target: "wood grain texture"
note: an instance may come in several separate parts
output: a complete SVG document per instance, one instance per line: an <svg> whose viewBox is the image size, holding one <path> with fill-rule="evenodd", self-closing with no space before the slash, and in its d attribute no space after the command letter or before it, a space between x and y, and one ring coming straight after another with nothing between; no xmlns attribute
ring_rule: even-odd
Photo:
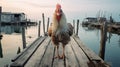
<svg viewBox="0 0 120 67"><path fill-rule="evenodd" d="M17 66L23 67L32 55L36 50L37 48L40 44L46 37L44 37L39 39L35 42L31 44L33 45L31 45L23 52L17 57L16 57L14 61L10 66L13 67L19 67Z"/></svg>
<svg viewBox="0 0 120 67"><path fill-rule="evenodd" d="M90 49L83 44L78 37L74 36L71 37L71 41L66 45L65 50L65 59L61 59L57 58L55 60L55 56L57 55L56 51L57 52L55 48L55 44L54 46L53 44L50 37L47 36L45 37L41 40L41 38L39 41L39 39L34 42L29 48L19 55L19 57L15 60L14 61L11 65L11 67L110 67L108 66L107 66L103 60ZM60 57L62 55L63 47L62 48L62 43L60 43L59 50ZM35 49L36 47L36 51Z"/></svg>

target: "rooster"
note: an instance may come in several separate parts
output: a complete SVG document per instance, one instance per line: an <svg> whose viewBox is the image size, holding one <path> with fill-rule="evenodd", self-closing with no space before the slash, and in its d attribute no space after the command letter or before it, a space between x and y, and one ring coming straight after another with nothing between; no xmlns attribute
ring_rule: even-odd
<svg viewBox="0 0 120 67"><path fill-rule="evenodd" d="M61 8L61 6L62 5L58 4L57 3L55 11L53 15L53 20L51 21L53 21L50 26L48 30L48 35L51 37L52 43L56 46L57 50L57 56L54 58L60 58L61 59L65 58L65 52L64 54L65 49L65 45L68 44L69 40L70 42L70 37L73 33L73 26L69 23L67 23L65 14L64 13ZM61 57L59 54L59 42L63 43L62 44L63 50L63 54Z"/></svg>

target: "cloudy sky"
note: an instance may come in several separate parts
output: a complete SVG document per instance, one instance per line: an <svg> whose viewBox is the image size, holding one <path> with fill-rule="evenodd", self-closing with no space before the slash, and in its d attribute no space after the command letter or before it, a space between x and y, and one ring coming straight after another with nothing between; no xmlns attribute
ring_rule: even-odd
<svg viewBox="0 0 120 67"><path fill-rule="evenodd" d="M119 17L120 11L120 0L32 0L34 1L30 0L0 0L0 7L1 5L3 9L2 10L2 11L7 12L22 12L26 13L28 17L34 19L39 20L37 19L41 18L41 13L45 12L44 13L48 16L46 17L51 17L54 11L55 7L56 4L59 3L62 5L62 8L69 18L74 17L74 18L86 16L96 16L97 12L101 11L101 13L105 13L107 15L113 15L113 17L118 18L115 20L119 20L120 16Z"/></svg>

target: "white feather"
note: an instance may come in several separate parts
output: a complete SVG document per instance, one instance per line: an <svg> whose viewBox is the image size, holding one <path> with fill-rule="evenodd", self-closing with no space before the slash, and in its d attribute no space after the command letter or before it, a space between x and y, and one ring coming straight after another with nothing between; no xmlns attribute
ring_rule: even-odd
<svg viewBox="0 0 120 67"><path fill-rule="evenodd" d="M68 32L68 27L66 17L64 13L62 11L62 15L59 23L56 18L56 14L54 13L52 22L53 20L52 24L53 23L52 29L54 34L55 32L56 34L56 35L60 33L63 33Z"/></svg>

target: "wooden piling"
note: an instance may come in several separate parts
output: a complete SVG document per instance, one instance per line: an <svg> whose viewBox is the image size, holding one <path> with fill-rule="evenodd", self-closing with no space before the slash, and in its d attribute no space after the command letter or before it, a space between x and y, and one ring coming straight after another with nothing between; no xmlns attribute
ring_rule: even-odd
<svg viewBox="0 0 120 67"><path fill-rule="evenodd" d="M76 35L78 35L79 25L79 20L77 20L77 26L76 31Z"/></svg>
<svg viewBox="0 0 120 67"><path fill-rule="evenodd" d="M47 29L47 33L48 31L49 26L49 22L50 20L48 16L48 18Z"/></svg>
<svg viewBox="0 0 120 67"><path fill-rule="evenodd" d="M0 7L0 21L1 23L1 19L2 7Z"/></svg>
<svg viewBox="0 0 120 67"><path fill-rule="evenodd" d="M42 13L43 23L43 30L45 36L45 20L44 13Z"/></svg>
<svg viewBox="0 0 120 67"><path fill-rule="evenodd" d="M25 29L26 28L22 27L22 37L23 45L23 49L26 48L26 40L25 33Z"/></svg>
<svg viewBox="0 0 120 67"><path fill-rule="evenodd" d="M100 47L100 51L99 55L104 61L105 51L105 47L107 35L107 22L104 22L101 29L101 36Z"/></svg>
<svg viewBox="0 0 120 67"><path fill-rule="evenodd" d="M3 58L3 52L2 48L1 39L0 40L0 58Z"/></svg>
<svg viewBox="0 0 120 67"><path fill-rule="evenodd" d="M73 32L75 35L75 20L73 20L73 25L74 29Z"/></svg>
<svg viewBox="0 0 120 67"><path fill-rule="evenodd" d="M2 7L0 7L0 37L1 35L1 19Z"/></svg>
<svg viewBox="0 0 120 67"><path fill-rule="evenodd" d="M40 37L40 31L41 21L39 21L38 30L38 37Z"/></svg>

